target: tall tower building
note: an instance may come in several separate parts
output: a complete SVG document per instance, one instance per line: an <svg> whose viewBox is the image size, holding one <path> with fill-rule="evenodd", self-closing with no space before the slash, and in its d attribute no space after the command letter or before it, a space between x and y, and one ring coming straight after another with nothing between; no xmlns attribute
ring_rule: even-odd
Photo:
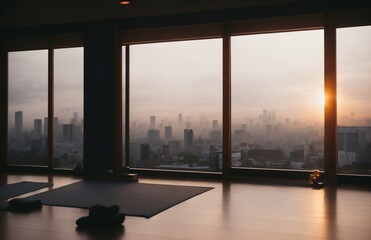
<svg viewBox="0 0 371 240"><path fill-rule="evenodd" d="M172 126L165 126L165 139L166 141L170 141L172 138Z"/></svg>
<svg viewBox="0 0 371 240"><path fill-rule="evenodd" d="M190 150L192 148L193 144L194 137L194 133L192 129L184 129L184 149L186 150Z"/></svg>
<svg viewBox="0 0 371 240"><path fill-rule="evenodd" d="M150 146L149 144L140 144L140 157L141 165L144 166L146 165L144 163L149 160L151 155Z"/></svg>
<svg viewBox="0 0 371 240"><path fill-rule="evenodd" d="M178 116L178 122L180 126L182 123L182 113L179 113Z"/></svg>
<svg viewBox="0 0 371 240"><path fill-rule="evenodd" d="M72 124L63 124L63 142L67 143L71 143L73 139L73 134L74 136L73 129L74 125Z"/></svg>
<svg viewBox="0 0 371 240"><path fill-rule="evenodd" d="M154 129L156 125L156 120L155 116L150 116L150 129Z"/></svg>
<svg viewBox="0 0 371 240"><path fill-rule="evenodd" d="M37 139L41 139L42 135L42 119L34 119L34 130L33 128L34 138Z"/></svg>
<svg viewBox="0 0 371 240"><path fill-rule="evenodd" d="M338 164L340 167L344 165L350 165L356 162L357 160L357 154L358 156L361 148L360 139L361 132L361 128L355 127L338 127Z"/></svg>
<svg viewBox="0 0 371 240"><path fill-rule="evenodd" d="M14 130L15 135L15 139L20 142L22 141L23 127L23 113L22 111L18 111L16 112L15 113L15 132Z"/></svg>
<svg viewBox="0 0 371 240"><path fill-rule="evenodd" d="M151 144L155 144L159 143L160 139L160 131L155 129L149 129L147 133L148 141Z"/></svg>

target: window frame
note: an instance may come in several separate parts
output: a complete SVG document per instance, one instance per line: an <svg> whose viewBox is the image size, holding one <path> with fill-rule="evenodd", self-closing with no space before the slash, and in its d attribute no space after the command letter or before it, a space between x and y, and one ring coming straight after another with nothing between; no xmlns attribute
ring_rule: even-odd
<svg viewBox="0 0 371 240"><path fill-rule="evenodd" d="M223 167L222 174L228 176L272 177L307 178L310 170L271 169L235 168L231 167L231 62L231 36L260 34L323 29L324 33L324 88L326 101L324 111L324 171L327 182L337 182L337 177L341 175L337 171L337 118L336 113L337 109L336 88L336 29L340 27L359 26L367 25L371 24L371 18L367 16L368 10L363 9L354 10L311 14L294 16L257 19L217 24L209 24L193 26L161 28L142 29L121 31L120 38L121 44L126 46L128 50L131 44L162 42L219 37L223 38L223 138ZM164 171L143 169L134 171L147 174L149 173L162 175ZM127 98L126 105L126 116L128 114L130 104ZM129 76L126 76L126 85L130 82ZM129 129L129 123L127 120L125 128ZM126 67L129 68L128 61ZM126 145L130 142L126 140ZM185 175L190 175L190 173L185 173ZM127 159L130 153L127 153ZM130 139L128 135L126 139Z"/></svg>
<svg viewBox="0 0 371 240"><path fill-rule="evenodd" d="M55 170L54 163L54 132L53 128L54 122L53 123L54 115L54 50L57 49L63 48L84 47L83 42L83 35L78 33L79 34L70 34L50 36L27 37L21 38L15 38L3 39L1 42L2 46L1 53L1 59L4 63L2 64L4 72L2 76L5 80L4 85L6 92L2 100L5 104L4 114L6 110L5 118L1 120L6 128L1 137L3 139L5 139L4 150L4 156L1 156L3 160L1 161L0 166L10 169L25 171L29 170L44 171L50 171ZM14 51L28 51L30 50L47 50L48 52L48 96L47 110L48 120L48 143L47 166L35 166L13 165L8 163L8 139L9 135L8 131L8 111L9 101L8 89L9 85L8 70L8 53ZM66 171L63 169L59 169L57 170Z"/></svg>
<svg viewBox="0 0 371 240"><path fill-rule="evenodd" d="M222 37L223 53L223 111L223 168L222 175L226 177L253 177L308 178L308 171L292 170L257 169L231 169L231 61L230 56L231 50L230 46L231 36L251 34L283 32L301 30L324 29L325 67L325 74L324 81L326 95L335 96L325 107L325 174L327 182L346 181L361 182L365 179L371 179L371 176L346 176L337 172L337 137L336 130L337 126L336 105L336 28L371 25L370 7L362 9L344 10L339 9L328 12L323 11L312 14L271 17L258 17L254 19L212 23L213 24L195 24L167 27L130 28L122 24L117 27L117 39L121 46L126 46L126 73L125 78L122 82L125 86L125 126L126 132L125 139L129 140L129 117L130 97L129 86L130 44L211 38ZM7 55L8 51L23 50L35 50L43 48L49 49L49 76L48 103L49 133L52 133L53 105L53 60L53 49L67 47L84 47L83 40L83 33L46 36L36 30L32 37L6 38L1 38L1 54L0 58L1 70L0 101L3 107L2 113L8 112L8 62ZM3 114L0 119L1 127L0 140L2 153L0 164L2 168L10 168L7 164L8 118L7 114ZM199 173L189 173L185 172L150 170L140 171L128 169L129 165L127 161L121 172L139 172L144 175L172 175L199 176ZM49 161L47 171L53 170L53 151L50 151L54 144L49 141ZM202 173L201 177L215 177L220 178L220 174ZM116 166L122 167L122 160L116 160ZM125 141L127 150L130 141ZM125 152L127 160L129 152Z"/></svg>
<svg viewBox="0 0 371 240"><path fill-rule="evenodd" d="M307 30L324 29L323 14L307 14L309 15L256 19L228 23L212 24L208 24L193 26L171 27L144 29L124 30L120 32L120 41L122 46L126 46L126 52L130 52L130 44L153 43L176 41L222 38L222 58L223 63L222 67L223 77L222 81L223 88L222 93L223 107L222 112L223 144L223 159L222 174L227 176L231 175L244 176L266 176L266 172L275 172L275 175L283 177L288 175L296 177L306 177L309 171L305 170L259 169L240 169L231 167L231 155L232 151L231 144L232 136L231 121L231 41L232 36L269 33L287 32L292 31ZM162 170L160 171L152 169L134 169L137 173L152 172L168 172ZM130 99L126 97L126 118L130 119L129 113L130 103ZM126 75L125 84L126 94L131 94L128 90L130 82L130 76ZM125 148L129 150L130 144L130 137L126 131L125 141ZM129 166L130 153L126 150L126 166ZM130 68L127 55L125 72L128 73ZM125 120L125 129L129 129L130 122ZM205 175L210 173L201 173L195 172L196 175L201 174ZM179 171L185 173L186 176L191 173L184 171Z"/></svg>

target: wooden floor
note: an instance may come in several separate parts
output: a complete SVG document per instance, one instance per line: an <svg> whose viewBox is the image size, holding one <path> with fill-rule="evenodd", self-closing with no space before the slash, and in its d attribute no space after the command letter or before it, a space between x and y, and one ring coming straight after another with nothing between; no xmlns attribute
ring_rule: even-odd
<svg viewBox="0 0 371 240"><path fill-rule="evenodd" d="M24 240L28 239L43 240L103 239L150 240L185 239L219 240L256 239L280 239L284 240L295 239L305 240L332 239L371 240L371 188L342 186L328 186L324 189L317 190L301 186L286 186L275 184L261 184L242 182L236 182L177 180L168 180L148 178L140 178L139 182L147 183L202 186L210 186L214 189L186 201L149 219L138 217L127 217L124 223L124 228L116 231L99 231L81 232L76 230L75 219L88 214L88 210L84 209L44 206L42 210L26 214L5 212L0 212L0 240ZM48 181L54 183L53 189L81 179L63 176L7 175L1 175L1 184L12 183L22 181ZM34 194L34 192L20 196L22 197ZM45 188L36 192L42 192L49 189Z"/></svg>

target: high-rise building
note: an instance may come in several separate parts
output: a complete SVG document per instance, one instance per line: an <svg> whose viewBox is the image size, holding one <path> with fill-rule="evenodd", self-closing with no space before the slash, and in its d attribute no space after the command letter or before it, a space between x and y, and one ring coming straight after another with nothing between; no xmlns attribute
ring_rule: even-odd
<svg viewBox="0 0 371 240"><path fill-rule="evenodd" d="M151 155L150 146L149 144L140 144L140 161L143 162L147 161L149 160Z"/></svg>
<svg viewBox="0 0 371 240"><path fill-rule="evenodd" d="M154 129L156 126L156 117L154 116L150 116L150 129Z"/></svg>
<svg viewBox="0 0 371 240"><path fill-rule="evenodd" d="M42 119L34 119L34 130L33 128L34 137L35 139L39 139L42 138Z"/></svg>
<svg viewBox="0 0 371 240"><path fill-rule="evenodd" d="M182 113L179 113L178 116L178 122L180 126L182 123Z"/></svg>
<svg viewBox="0 0 371 240"><path fill-rule="evenodd" d="M22 139L23 129L23 113L22 111L18 111L16 112L15 113L15 128L14 132L16 141L19 143L21 143Z"/></svg>
<svg viewBox="0 0 371 240"><path fill-rule="evenodd" d="M360 138L361 128L353 127L338 127L338 151L353 152L358 152L360 149Z"/></svg>
<svg viewBox="0 0 371 240"><path fill-rule="evenodd" d="M63 142L68 143L72 142L73 141L74 131L73 132L74 125L72 124L63 124L62 129L63 127Z"/></svg>
<svg viewBox="0 0 371 240"><path fill-rule="evenodd" d="M149 143L151 144L155 144L159 143L160 139L160 131L155 129L149 129L147 134L148 140Z"/></svg>
<svg viewBox="0 0 371 240"><path fill-rule="evenodd" d="M371 127L363 126L365 127L351 126L338 126L338 166L341 167L345 165L351 165L355 163L371 163L370 157L371 149Z"/></svg>
<svg viewBox="0 0 371 240"><path fill-rule="evenodd" d="M168 141L172 139L172 126L165 126L165 140Z"/></svg>
<svg viewBox="0 0 371 240"><path fill-rule="evenodd" d="M192 146L193 146L194 134L193 130L191 129L184 129L184 149L187 150L191 150Z"/></svg>

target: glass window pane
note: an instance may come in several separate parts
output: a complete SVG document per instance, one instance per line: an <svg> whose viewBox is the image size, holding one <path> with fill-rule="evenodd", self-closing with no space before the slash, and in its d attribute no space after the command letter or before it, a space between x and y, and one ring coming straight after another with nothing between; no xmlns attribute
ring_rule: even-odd
<svg viewBox="0 0 371 240"><path fill-rule="evenodd" d="M77 48L67 48L54 50L54 166L57 168L62 168L73 169L76 163L82 163L83 157L83 47Z"/></svg>
<svg viewBox="0 0 371 240"><path fill-rule="evenodd" d="M159 169L170 169L200 171L221 171L222 139L221 133L222 117L222 43L221 39L201 40L132 45L130 49L130 123L131 167Z"/></svg>
<svg viewBox="0 0 371 240"><path fill-rule="evenodd" d="M305 31L237 36L231 38L232 50L232 167L287 169L306 169L323 168L323 160L324 138L323 134L324 116L324 65L323 30Z"/></svg>
<svg viewBox="0 0 371 240"><path fill-rule="evenodd" d="M44 119L47 115L48 109L48 50L37 50L35 51L30 51L8 52L8 59L9 101L8 115L9 147L9 155L8 164L21 165L31 165L46 166L48 153L47 140L43 131Z"/></svg>
<svg viewBox="0 0 371 240"><path fill-rule="evenodd" d="M337 78L338 136L338 171L341 173L358 174L371 174L371 76L371 26L344 28L337 30Z"/></svg>

